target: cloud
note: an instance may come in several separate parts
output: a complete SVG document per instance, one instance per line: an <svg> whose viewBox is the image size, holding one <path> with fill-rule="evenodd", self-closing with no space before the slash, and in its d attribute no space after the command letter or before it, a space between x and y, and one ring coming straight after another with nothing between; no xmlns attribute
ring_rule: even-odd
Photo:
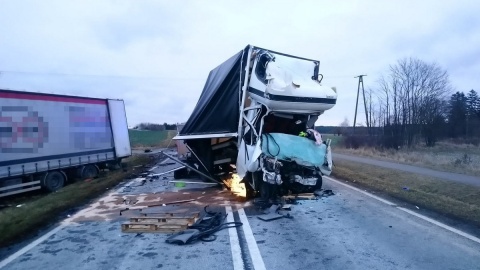
<svg viewBox="0 0 480 270"><path fill-rule="evenodd" d="M365 87L373 88L378 77L400 58L412 56L430 62L436 62L449 71L453 86L462 91L478 87L480 36L478 32L480 20L475 12L480 9L480 4L473 1L344 1L340 2L322 1L228 1L109 1L2 1L0 12L0 73L0 88L8 88L96 97L121 98L125 100L130 125L142 122L182 122L186 120L196 103L210 70L249 44L322 61L320 70L324 75L324 84L336 86L339 92L338 104L319 118L318 124L338 125L346 116L352 123L358 80L353 77L365 73Z"/></svg>

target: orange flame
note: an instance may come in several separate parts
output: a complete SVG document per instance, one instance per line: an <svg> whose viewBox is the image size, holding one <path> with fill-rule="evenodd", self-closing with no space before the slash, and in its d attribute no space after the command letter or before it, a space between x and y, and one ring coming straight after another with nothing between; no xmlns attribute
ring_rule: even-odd
<svg viewBox="0 0 480 270"><path fill-rule="evenodd" d="M237 174L233 174L231 177L225 180L224 181L228 188L236 195L242 197L246 197L246 188L244 183L240 183L241 179L242 180Z"/></svg>

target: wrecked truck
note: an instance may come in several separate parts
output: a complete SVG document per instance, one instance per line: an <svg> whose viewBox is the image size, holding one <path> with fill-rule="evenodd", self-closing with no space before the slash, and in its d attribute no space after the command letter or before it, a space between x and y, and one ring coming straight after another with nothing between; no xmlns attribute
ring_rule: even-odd
<svg viewBox="0 0 480 270"><path fill-rule="evenodd" d="M261 198L270 199L289 192L296 193L311 192L322 187L322 175L329 175L332 170L332 164L330 140L323 140L322 136L315 130L315 124L319 116L336 105L337 95L336 88L327 86L322 83L323 75L319 73L320 61L291 55L249 45L228 59L210 72L200 97L190 117L174 139L180 141L190 151L185 161L211 179L225 181L234 177L244 182L248 197L260 196Z"/></svg>

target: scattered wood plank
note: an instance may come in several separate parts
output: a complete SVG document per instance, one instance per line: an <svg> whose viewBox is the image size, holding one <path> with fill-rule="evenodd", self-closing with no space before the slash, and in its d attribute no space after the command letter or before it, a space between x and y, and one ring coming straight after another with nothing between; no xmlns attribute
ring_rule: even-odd
<svg viewBox="0 0 480 270"><path fill-rule="evenodd" d="M131 217L128 223L123 223L121 226L122 232L131 233L153 233L157 232L162 233L171 233L178 232L182 231L186 229L197 221L199 217L199 212L192 213L164 213L160 216L138 217Z"/></svg>
<svg viewBox="0 0 480 270"><path fill-rule="evenodd" d="M296 194L288 195L283 196L284 199L298 199L309 200L316 199L316 196L312 193L304 193L300 194Z"/></svg>
<svg viewBox="0 0 480 270"><path fill-rule="evenodd" d="M135 223L148 223L146 224L155 223L153 224L162 223L169 224L188 225L192 225L196 222L197 218L193 217L132 217L134 218L130 218L130 222Z"/></svg>
<svg viewBox="0 0 480 270"><path fill-rule="evenodd" d="M169 213L163 212L155 212L154 210L150 210L149 212L145 211L141 213L143 217L144 216L147 216L157 218L189 218L194 217L192 218L198 219L200 215L200 213L199 212L183 213L173 213L167 212Z"/></svg>
<svg viewBox="0 0 480 270"><path fill-rule="evenodd" d="M186 200L182 200L166 202L152 204L146 205L149 207L161 206L166 205L176 204L185 203L189 202L196 201L196 199L188 199Z"/></svg>
<svg viewBox="0 0 480 270"><path fill-rule="evenodd" d="M127 233L149 233L153 232L166 233L170 233L179 232L188 228L188 225L180 224L155 223L147 224L149 223L141 223L129 222L131 223L126 223L122 224L122 232Z"/></svg>

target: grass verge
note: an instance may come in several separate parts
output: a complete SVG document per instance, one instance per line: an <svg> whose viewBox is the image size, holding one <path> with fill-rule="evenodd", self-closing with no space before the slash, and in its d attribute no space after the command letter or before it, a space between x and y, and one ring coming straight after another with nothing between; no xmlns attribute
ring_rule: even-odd
<svg viewBox="0 0 480 270"><path fill-rule="evenodd" d="M132 148L141 149L141 148L158 147L164 148L169 146L171 147L175 146L175 141L172 141L172 138L177 135L177 131L172 130L162 131L149 131L129 130L129 135Z"/></svg>
<svg viewBox="0 0 480 270"><path fill-rule="evenodd" d="M433 148L419 147L408 149L397 150L389 149L379 149L367 147L363 147L356 149L348 149L341 147L334 148L334 152L374 158L388 161L392 161L405 164L420 166L442 171L452 172L471 175L480 177L480 153L480 148L476 147L467 148L463 148L460 146L453 146L439 145Z"/></svg>
<svg viewBox="0 0 480 270"><path fill-rule="evenodd" d="M359 185L424 208L480 226L480 188L424 176L363 164L341 160L336 160L333 175L338 178L347 180Z"/></svg>
<svg viewBox="0 0 480 270"><path fill-rule="evenodd" d="M144 165L149 162L149 158L145 156L134 156L125 160L129 168L127 173L121 170L111 172L102 177L87 182L81 181L70 184L54 193L38 195L31 197L11 199L16 203L22 200L22 207L10 207L0 210L0 247L4 247L32 235L38 231L38 229L57 220L59 216L66 211L79 206L93 199L106 192L106 190L116 185L122 181L132 172L131 167L139 165Z"/></svg>

